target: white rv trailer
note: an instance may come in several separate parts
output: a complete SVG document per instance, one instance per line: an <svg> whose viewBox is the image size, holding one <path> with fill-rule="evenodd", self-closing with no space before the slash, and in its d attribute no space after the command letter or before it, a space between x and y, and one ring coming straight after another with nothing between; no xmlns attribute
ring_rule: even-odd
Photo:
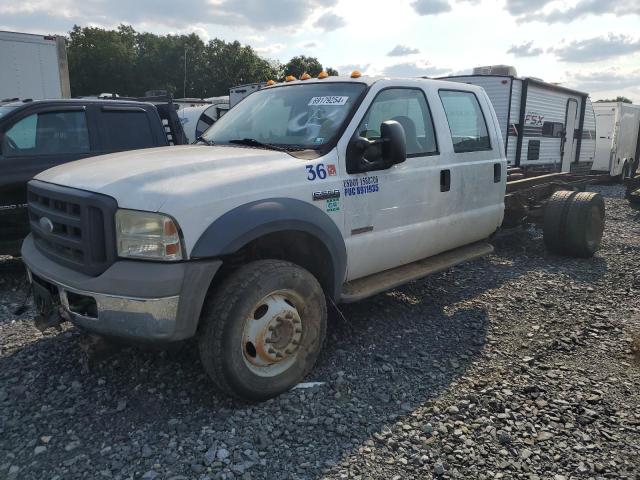
<svg viewBox="0 0 640 480"><path fill-rule="evenodd" d="M0 99L16 98L23 99L46 99L69 98L70 94L69 74L64 37L46 36L12 32L0 31Z"/></svg>
<svg viewBox="0 0 640 480"><path fill-rule="evenodd" d="M262 82L258 83L255 83L240 85L231 88L229 92L229 105L231 109L236 105L243 99L252 93L261 89L268 85L266 82Z"/></svg>
<svg viewBox="0 0 640 480"><path fill-rule="evenodd" d="M637 171L640 158L640 106L621 102L595 102L594 107L598 134L596 144L596 154L592 169L599 172L607 172L611 176L624 178L632 175Z"/></svg>
<svg viewBox="0 0 640 480"><path fill-rule="evenodd" d="M475 69L473 75L442 77L443 80L473 84L483 87L491 100L501 128L508 164L526 169L552 170L565 172L588 173L594 160L595 148L595 117L592 105L587 93L577 91L533 78L518 78L513 67L500 66L500 68L482 67Z"/></svg>

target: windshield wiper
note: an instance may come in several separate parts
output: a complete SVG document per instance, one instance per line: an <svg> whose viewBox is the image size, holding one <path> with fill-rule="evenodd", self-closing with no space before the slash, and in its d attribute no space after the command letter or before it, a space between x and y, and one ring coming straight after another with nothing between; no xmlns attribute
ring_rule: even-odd
<svg viewBox="0 0 640 480"><path fill-rule="evenodd" d="M205 138L201 135L202 136L197 137L195 143L199 142L203 142L205 144L209 146L214 146L214 142L211 141Z"/></svg>
<svg viewBox="0 0 640 480"><path fill-rule="evenodd" d="M236 144L256 147L285 152L289 151L290 149L273 144L268 143L264 143L252 138L246 138L242 139L232 139L227 142L231 144Z"/></svg>

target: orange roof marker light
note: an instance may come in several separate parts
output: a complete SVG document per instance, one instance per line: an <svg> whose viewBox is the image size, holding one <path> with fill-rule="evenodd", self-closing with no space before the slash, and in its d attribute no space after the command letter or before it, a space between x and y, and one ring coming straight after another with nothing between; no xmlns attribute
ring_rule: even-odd
<svg viewBox="0 0 640 480"><path fill-rule="evenodd" d="M324 79L328 77L329 76L327 72L323 70L323 71L320 72L317 77L319 79Z"/></svg>
<svg viewBox="0 0 640 480"><path fill-rule="evenodd" d="M311 79L311 77L306 71L300 78L300 80L304 81L305 80Z"/></svg>
<svg viewBox="0 0 640 480"><path fill-rule="evenodd" d="M287 82L291 82L296 80L294 76L292 75L288 75L287 77L286 75L285 81Z"/></svg>
<svg viewBox="0 0 640 480"><path fill-rule="evenodd" d="M276 82L273 80L271 79L266 82L267 87L268 86L271 86L275 84Z"/></svg>
<svg viewBox="0 0 640 480"><path fill-rule="evenodd" d="M352 78L360 78L362 75L360 71L356 70L353 70L350 76Z"/></svg>

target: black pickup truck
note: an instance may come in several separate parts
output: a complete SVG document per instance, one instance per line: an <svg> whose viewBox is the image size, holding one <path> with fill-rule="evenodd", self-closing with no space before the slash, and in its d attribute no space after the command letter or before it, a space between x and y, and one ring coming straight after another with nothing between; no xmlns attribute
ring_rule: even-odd
<svg viewBox="0 0 640 480"><path fill-rule="evenodd" d="M143 97L139 99L71 99L30 101L6 100L0 102L0 255L18 254L22 240L29 232L26 185L27 181L40 172L60 164L88 157L120 151L187 143L182 127L171 100L163 97Z"/></svg>

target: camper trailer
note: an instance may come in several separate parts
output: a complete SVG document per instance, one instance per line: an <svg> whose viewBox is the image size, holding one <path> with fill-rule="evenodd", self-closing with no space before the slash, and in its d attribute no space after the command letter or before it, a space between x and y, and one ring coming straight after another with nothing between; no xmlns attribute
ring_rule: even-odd
<svg viewBox="0 0 640 480"><path fill-rule="evenodd" d="M596 152L592 170L599 172L605 172L614 177L625 178L631 176L637 171L640 158L640 106L621 102L596 102L594 105L597 129Z"/></svg>
<svg viewBox="0 0 640 480"><path fill-rule="evenodd" d="M262 82L260 83L256 83L240 85L231 88L229 92L229 105L231 109L236 105L242 100L249 95L267 86L267 82Z"/></svg>
<svg viewBox="0 0 640 480"><path fill-rule="evenodd" d="M444 80L473 84L483 87L491 100L498 119L505 145L505 151L509 165L519 167L525 170L545 170L580 173L589 173L594 160L596 137L595 115L588 94L530 77L519 78L514 68L508 66L476 67L472 75L443 77Z"/></svg>

